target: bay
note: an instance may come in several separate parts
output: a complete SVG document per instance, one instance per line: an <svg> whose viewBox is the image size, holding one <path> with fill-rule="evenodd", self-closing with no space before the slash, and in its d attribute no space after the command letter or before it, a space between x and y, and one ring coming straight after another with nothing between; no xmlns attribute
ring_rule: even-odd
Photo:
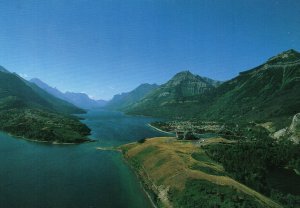
<svg viewBox="0 0 300 208"><path fill-rule="evenodd" d="M96 150L96 147L115 146L139 140L138 139L159 136L164 136L164 134L148 127L147 124L158 119L125 115L122 113L103 110L92 110L85 114L79 116L85 119L82 122L87 124L92 130L91 138L97 141L78 145L53 145L44 143L32 142L16 138L4 133L0 133L0 207L7 208L95 208L102 207L106 208L139 207L151 207L150 203L135 175L124 161L120 153L111 151L102 151Z"/></svg>

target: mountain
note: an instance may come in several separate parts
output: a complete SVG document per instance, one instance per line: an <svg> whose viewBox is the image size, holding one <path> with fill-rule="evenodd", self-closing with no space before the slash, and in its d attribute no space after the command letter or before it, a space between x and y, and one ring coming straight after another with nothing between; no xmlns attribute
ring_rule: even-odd
<svg viewBox="0 0 300 208"><path fill-rule="evenodd" d="M96 100L96 101L98 105L98 106L103 107L107 105L108 101L100 99L101 100Z"/></svg>
<svg viewBox="0 0 300 208"><path fill-rule="evenodd" d="M156 93L158 97L170 99L177 99L181 100L186 98L188 97L192 97L201 94L214 88L214 86L212 80L207 78L203 78L197 75L195 75L188 71L184 71L177 74L169 81L164 85L163 85L158 89Z"/></svg>
<svg viewBox="0 0 300 208"><path fill-rule="evenodd" d="M79 93L69 92L63 93L57 89L52 87L40 80L36 78L34 78L29 81L35 84L40 88L44 90L50 94L56 97L66 101L73 104L74 105L79 107L85 109L97 108L102 107L106 105L106 101L102 100L94 100L90 98L84 93Z"/></svg>
<svg viewBox="0 0 300 208"><path fill-rule="evenodd" d="M50 104L52 109L57 111L69 114L75 114L73 113L81 114L79 113L84 113L86 112L82 109L70 103L55 96L54 96L41 88L35 84L27 81L21 78L23 82L27 84L35 93L45 100Z"/></svg>
<svg viewBox="0 0 300 208"><path fill-rule="evenodd" d="M150 94L127 110L127 113L163 117L196 118L208 120L214 120L235 121L239 120L256 121L281 120L281 122L275 122L281 125L294 115L299 112L300 106L300 53L294 50L289 50L271 58L261 65L250 70L242 72L236 77L223 83L219 87L214 87L212 83L208 83L205 79L187 72L182 72L176 75L168 82Z"/></svg>
<svg viewBox="0 0 300 208"><path fill-rule="evenodd" d="M248 71L242 72L237 77L222 84L213 94L214 99L207 111L204 113L204 117L212 119L218 119L216 118L227 120L244 119L257 121L262 120L277 119L283 122L282 118L292 117L294 115L299 112L300 106L300 53L294 50L289 50L271 58L265 63Z"/></svg>
<svg viewBox="0 0 300 208"><path fill-rule="evenodd" d="M15 73L11 73L5 69L1 69L0 74L0 130L10 133L16 136L24 137L28 139L52 142L76 143L85 141L89 141L86 137L90 131L88 127L80 122L77 117L72 116L69 114L78 113L84 113L85 111L71 104L57 98L51 95L34 84L27 81L20 77Z"/></svg>
<svg viewBox="0 0 300 208"><path fill-rule="evenodd" d="M0 66L0 72L10 73L8 72L10 71L7 71L4 67Z"/></svg>
<svg viewBox="0 0 300 208"><path fill-rule="evenodd" d="M219 81L215 80L205 77L200 77L207 82L215 87L216 87L220 86L223 82L224 81Z"/></svg>
<svg viewBox="0 0 300 208"><path fill-rule="evenodd" d="M64 95L65 100L66 100L74 104L75 105L85 109L98 108L102 107L106 105L106 101L102 100L94 100L88 97L90 96L86 95L88 94L82 93L66 92Z"/></svg>
<svg viewBox="0 0 300 208"><path fill-rule="evenodd" d="M39 79L38 78L34 78L29 81L35 84L40 88L52 95L58 98L65 100L64 97L64 93L63 93L57 89L50 86Z"/></svg>
<svg viewBox="0 0 300 208"><path fill-rule="evenodd" d="M158 85L154 84L142 84L130 92L128 92L116 95L108 102L106 108L117 110L123 110L127 108L138 101L144 97L149 93L158 88Z"/></svg>
<svg viewBox="0 0 300 208"><path fill-rule="evenodd" d="M200 96L213 90L222 82L217 81L207 78L195 75L188 71L184 71L177 74L170 80L166 83L161 86L133 105L127 110L128 113L157 116L162 117L176 116L182 114L184 115L189 109L178 109L177 106L182 106L186 104L190 105L198 102Z"/></svg>

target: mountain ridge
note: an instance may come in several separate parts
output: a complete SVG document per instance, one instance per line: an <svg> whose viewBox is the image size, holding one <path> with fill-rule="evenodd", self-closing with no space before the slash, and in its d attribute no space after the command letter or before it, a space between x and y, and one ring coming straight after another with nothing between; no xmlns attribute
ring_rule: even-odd
<svg viewBox="0 0 300 208"><path fill-rule="evenodd" d="M132 114L163 117L194 118L213 120L249 120L264 120L284 118L290 118L300 110L300 97L298 92L300 91L299 79L300 67L300 53L294 50L289 50L269 59L264 63L252 69L242 72L234 78L223 83L217 87L212 88L208 85L208 90L199 91L200 93L192 95L188 93L178 93L178 80L184 84L186 82L182 75L186 75L191 78L189 72L184 72L180 74L176 74L171 80L164 84L157 90L136 103L129 109L125 112ZM176 83L174 89L167 89L172 83ZM197 78L192 78L188 90L193 86L193 81ZM177 97L173 95L177 93ZM179 91L183 88L179 88Z"/></svg>
<svg viewBox="0 0 300 208"><path fill-rule="evenodd" d="M64 93L58 90L57 88L49 86L49 85L37 78L34 78L30 80L30 81L49 93L56 97L66 101L78 107L85 109L98 108L102 107L106 105L106 101L102 100L95 100L90 98L87 94L83 93L70 92L68 91Z"/></svg>

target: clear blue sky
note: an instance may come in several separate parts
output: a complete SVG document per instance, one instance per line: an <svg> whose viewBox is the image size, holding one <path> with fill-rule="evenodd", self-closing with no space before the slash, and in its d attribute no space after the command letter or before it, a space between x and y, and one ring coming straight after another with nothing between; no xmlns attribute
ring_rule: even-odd
<svg viewBox="0 0 300 208"><path fill-rule="evenodd" d="M197 0L193 1L187 0L178 1L174 0L75 0L71 1L61 0L0 0L0 64L9 70L30 78L37 77L51 85L63 91L85 92L94 97L108 99L115 94L131 90L142 83L164 83L176 73L187 69L194 73L219 80L226 80L235 76L241 71L251 68L260 64L270 57L290 48L300 50L300 0Z"/></svg>

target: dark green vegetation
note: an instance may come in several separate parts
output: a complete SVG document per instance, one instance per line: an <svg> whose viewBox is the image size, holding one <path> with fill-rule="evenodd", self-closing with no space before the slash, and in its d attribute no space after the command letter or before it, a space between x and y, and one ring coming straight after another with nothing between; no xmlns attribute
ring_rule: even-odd
<svg viewBox="0 0 300 208"><path fill-rule="evenodd" d="M75 117L70 115L72 113L83 113L86 112L65 101L59 99L47 93L34 84L30 83L16 75L7 71L1 70L0 73L0 129L16 136L24 137L28 139L43 141L62 143L76 143L88 141L86 136L89 135L90 130Z"/></svg>
<svg viewBox="0 0 300 208"><path fill-rule="evenodd" d="M138 142L139 143L144 143L146 140L146 138L141 138L143 139L139 139Z"/></svg>
<svg viewBox="0 0 300 208"><path fill-rule="evenodd" d="M224 168L233 178L281 203L286 207L296 207L300 205L299 189L300 185L300 176L295 173L294 169L299 171L300 145L295 145L288 141L281 141L277 142L270 138L266 137L254 141L240 142L229 144L212 144L205 147L207 154L213 159L222 164ZM289 168L288 170L284 168Z"/></svg>
<svg viewBox="0 0 300 208"><path fill-rule="evenodd" d="M205 180L193 179L189 179L186 183L186 191L180 192L175 190L170 193L171 197L174 201L172 201L175 207L195 207L212 208L216 207L223 208L230 208L234 207L239 208L261 208L265 207L258 202L254 200L250 196L236 190L235 188L227 186L217 185ZM173 194L177 197L172 197Z"/></svg>
<svg viewBox="0 0 300 208"><path fill-rule="evenodd" d="M8 132L16 136L24 137L29 139L42 141L64 143L78 143L88 141L86 137L90 132L89 128L82 124L76 117L68 116L61 114L54 113L47 111L43 110L33 109L23 108L25 109L12 109L5 111L0 111L0 120L5 122L0 122L0 129L4 131Z"/></svg>
<svg viewBox="0 0 300 208"><path fill-rule="evenodd" d="M127 110L128 113L172 118L195 118L205 120L226 121L254 121L258 122L271 120L280 126L283 126L290 122L290 118L300 110L300 98L299 94L300 88L300 54L292 49L270 59L266 63L248 71L243 72L238 76L216 87L211 84L201 80L200 77L193 75L188 72L183 72L176 75L167 83L158 88Z"/></svg>
<svg viewBox="0 0 300 208"><path fill-rule="evenodd" d="M253 69L242 73L237 77L221 85L215 93L212 104L205 116L208 118L215 119L253 120L273 120L279 118L286 118L292 116L298 112L300 108L300 98L299 94L300 88L299 76L300 70L300 57L299 53L293 50L289 50L277 56L272 58L264 64Z"/></svg>
<svg viewBox="0 0 300 208"><path fill-rule="evenodd" d="M114 96L112 100L111 100L107 103L106 108L114 110L124 110L126 109L136 102L143 98L150 92L158 88L158 85L154 84L141 84L141 85L137 87L137 88L130 92L119 94Z"/></svg>

